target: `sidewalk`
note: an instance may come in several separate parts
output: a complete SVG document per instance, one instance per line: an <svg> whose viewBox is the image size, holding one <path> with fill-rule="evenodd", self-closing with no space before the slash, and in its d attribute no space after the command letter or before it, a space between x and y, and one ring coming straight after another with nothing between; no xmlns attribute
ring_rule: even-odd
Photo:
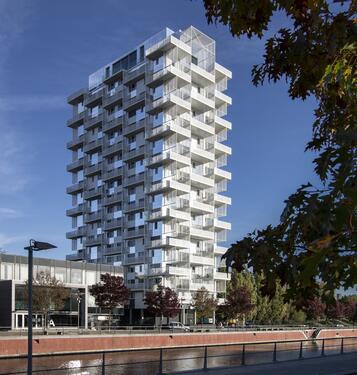
<svg viewBox="0 0 357 375"><path fill-rule="evenodd" d="M268 364L243 366L228 368L212 368L205 372L203 371L196 371L176 372L175 375L200 375L204 374L211 375L238 375L242 374L267 375L302 375L353 375L357 374L357 353L352 353L343 355L322 357L311 359L306 359L299 361L290 361L273 364Z"/></svg>

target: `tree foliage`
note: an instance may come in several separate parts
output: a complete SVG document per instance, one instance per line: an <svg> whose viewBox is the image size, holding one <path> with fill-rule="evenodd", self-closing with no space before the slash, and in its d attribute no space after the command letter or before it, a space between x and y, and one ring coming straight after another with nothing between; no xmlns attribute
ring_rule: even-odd
<svg viewBox="0 0 357 375"><path fill-rule="evenodd" d="M201 287L193 296L193 302L192 306L196 309L197 319L202 323L204 318L211 317L215 311L217 306L217 301L208 291L205 287Z"/></svg>
<svg viewBox="0 0 357 375"><path fill-rule="evenodd" d="M92 286L90 290L90 294L95 298L95 302L97 306L105 310L112 312L113 309L119 306L123 306L128 304L130 295L130 291L124 284L124 279L119 276L109 275L111 274L107 273L100 276L100 282Z"/></svg>
<svg viewBox="0 0 357 375"><path fill-rule="evenodd" d="M292 26L282 28L266 41L263 62L253 67L252 78L254 85L261 85L264 81L275 82L284 78L289 85L289 94L292 99L304 99L312 94L317 100L312 138L305 149L315 153L314 167L322 184L316 187L307 182L287 199L278 225L255 231L231 246L225 255L226 263L240 271L247 267L258 273L263 271L266 277L265 293L271 296L275 293L276 279L280 279L283 285L287 285L287 298L301 299L314 296L318 278L323 283L326 290L332 291L341 286L347 288L357 283L357 140L356 117L357 108L356 41L357 30L355 20L357 3L343 1L329 2L324 0L304 1L269 0L248 2L241 0L204 0L208 22L218 22L228 26L233 36L263 37L268 28L272 17L276 12L285 13Z"/></svg>
<svg viewBox="0 0 357 375"><path fill-rule="evenodd" d="M149 313L157 317L165 317L167 318L176 316L180 310L180 306L177 295L175 291L168 287L163 287L162 285L158 285L156 290L146 292L144 302L147 306L147 309Z"/></svg>
<svg viewBox="0 0 357 375"><path fill-rule="evenodd" d="M48 316L51 311L56 311L60 310L64 307L66 302L70 296L70 290L64 287L63 283L50 275L48 272L39 272L33 280L33 289L32 296L33 310L44 315L45 322L44 323L44 328L46 328L48 324ZM28 299L28 291L26 287L25 292L25 298Z"/></svg>
<svg viewBox="0 0 357 375"><path fill-rule="evenodd" d="M320 297L315 296L315 297L310 298L306 301L304 309L306 313L308 318L312 320L319 320L325 317L326 309L326 305L322 300Z"/></svg>

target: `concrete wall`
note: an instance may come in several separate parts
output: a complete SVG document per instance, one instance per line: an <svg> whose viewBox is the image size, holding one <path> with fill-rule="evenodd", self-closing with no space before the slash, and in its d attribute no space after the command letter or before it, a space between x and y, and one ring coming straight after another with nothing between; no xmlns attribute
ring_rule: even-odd
<svg viewBox="0 0 357 375"><path fill-rule="evenodd" d="M254 332L208 333L176 334L141 334L109 336L110 335L73 336L61 337L55 336L51 337L39 336L35 338L33 346L34 353L73 352L80 351L94 351L120 349L151 348L174 346L205 345L267 341L292 340L302 340L307 338L307 331L296 331ZM11 355L22 355L27 353L27 340L23 337L14 338L8 337L4 337L0 339L0 356ZM323 338L332 337L350 336L357 337L357 330L330 330L322 331Z"/></svg>

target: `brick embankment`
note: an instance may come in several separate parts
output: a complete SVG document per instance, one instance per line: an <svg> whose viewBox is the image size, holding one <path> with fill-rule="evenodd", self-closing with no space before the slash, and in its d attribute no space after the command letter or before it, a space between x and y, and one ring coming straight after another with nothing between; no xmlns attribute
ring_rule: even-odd
<svg viewBox="0 0 357 375"><path fill-rule="evenodd" d="M175 346L205 345L270 341L301 340L312 337L312 330L296 330L294 331L276 331L228 332L206 333L166 334L143 334L121 335L101 335L79 336L38 336L34 338L33 349L33 353L57 353L83 351L96 351L122 349L129 349L152 348ZM23 355L27 353L27 339L24 337L5 337L0 339L0 356ZM329 338L353 336L357 337L357 329L346 329L342 330L322 330L319 334L319 338Z"/></svg>

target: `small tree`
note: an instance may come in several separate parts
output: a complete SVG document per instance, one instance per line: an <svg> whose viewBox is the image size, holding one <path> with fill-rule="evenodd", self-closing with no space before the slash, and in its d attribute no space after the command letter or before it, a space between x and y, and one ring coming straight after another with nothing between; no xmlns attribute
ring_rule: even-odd
<svg viewBox="0 0 357 375"><path fill-rule="evenodd" d="M320 297L313 297L315 298L308 299L306 302L305 307L304 309L306 313L308 318L314 320L319 320L325 317L326 308L326 304L322 301Z"/></svg>
<svg viewBox="0 0 357 375"><path fill-rule="evenodd" d="M127 305L129 301L130 293L129 289L124 285L124 279L119 276L114 276L107 273L100 276L100 282L92 286L90 293L95 299L95 302L97 306L104 310L106 310L110 313L110 317L109 326L111 325L111 321L113 313L113 309L119 306L123 306Z"/></svg>
<svg viewBox="0 0 357 375"><path fill-rule="evenodd" d="M252 302L252 298L251 293L246 286L240 286L234 289L228 289L227 294L226 300L226 304L228 315L231 319L241 319L244 326L245 322L246 315L250 313L254 309L255 305Z"/></svg>
<svg viewBox="0 0 357 375"><path fill-rule="evenodd" d="M42 313L44 317L44 323L43 327L45 331L48 325L48 316L50 311L57 310L61 310L65 305L66 301L70 296L70 290L64 287L63 283L50 275L49 273L45 272L39 272L33 280L33 291L32 295L33 309L35 312ZM28 291L25 287L25 298L28 299ZM29 323L31 324L32 317L29 317Z"/></svg>
<svg viewBox="0 0 357 375"><path fill-rule="evenodd" d="M339 300L337 300L330 304L328 305L326 310L326 314L329 319L344 319L345 317L345 307L344 303Z"/></svg>
<svg viewBox="0 0 357 375"><path fill-rule="evenodd" d="M176 316L180 310L180 306L177 295L173 290L168 287L163 287L162 285L158 285L156 290L146 292L144 302L147 306L148 312L156 317L160 317L162 322L162 318L164 317L168 318Z"/></svg>
<svg viewBox="0 0 357 375"><path fill-rule="evenodd" d="M193 305L196 311L197 317L200 322L203 323L203 318L207 317L212 316L212 315L216 309L217 305L217 301L214 297L209 294L208 290L204 287L202 287L194 294L193 299Z"/></svg>

